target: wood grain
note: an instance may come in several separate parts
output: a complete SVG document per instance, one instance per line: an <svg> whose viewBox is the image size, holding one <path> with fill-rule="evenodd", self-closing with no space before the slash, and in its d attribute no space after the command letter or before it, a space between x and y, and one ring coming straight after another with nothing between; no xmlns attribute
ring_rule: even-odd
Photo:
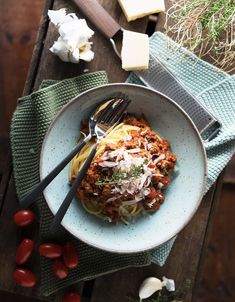
<svg viewBox="0 0 235 302"><path fill-rule="evenodd" d="M235 154L230 161L227 167L226 166L226 171L224 179L224 183L229 184L227 185L235 186Z"/></svg>
<svg viewBox="0 0 235 302"><path fill-rule="evenodd" d="M227 256L232 257L234 248L233 244L234 240L232 233L228 244L225 235L230 230L223 227L222 217L220 226L225 232L216 234L218 243L220 234L224 238L225 252L217 250L217 256L213 257L214 247L209 245L209 255L202 255L200 251L205 249L209 241L210 226L215 212L211 204L215 193L211 190L203 200L201 205L191 222L179 235L165 266L161 268L154 265L144 268L134 268L107 275L96 279L92 296L84 294L83 302L130 301L127 297L137 298L138 286L144 278L151 275L160 277L164 275L174 278L178 287L187 278L191 278L193 285L196 277L195 289L199 289L201 302L214 302L212 293L206 301L208 289L212 292L214 287L223 288L227 296L220 294L221 290L216 293L222 298L233 298L232 288L233 282L228 289L223 285L229 280L224 278L222 283L215 280L210 284L208 277L204 278L202 283L198 282L200 275L195 276L199 264L202 269L204 260L210 257L211 261L208 265L208 270L213 272L213 264L219 262L216 272L227 275L223 268L223 259ZM38 88L42 80L47 78L56 79L62 79L83 74L85 69L92 71L104 69L108 74L110 82L123 82L129 74L120 68L119 58L115 55L109 42L97 30L93 40L94 44L95 58L92 62L75 64L63 63L48 50L58 35L54 27L48 24L46 12L49 7L56 9L68 6L68 11L75 12L82 17L81 13L71 1L59 0L47 0L43 16L41 20L41 27L35 49L24 92L26 94ZM0 225L0 263L1 267L0 282L0 288L19 295L19 301L21 295L32 297L32 302L37 298L41 300L61 301L64 290L48 298L40 297L39 287L32 290L20 288L14 285L11 276L14 269L14 252L17 244L22 236L31 236L36 239L37 228L35 227L33 233L27 232L22 233L12 224L12 216L18 207L13 177L8 181L10 173L10 167L7 163L7 171L2 167L6 167L2 159L0 169L6 182L0 184L0 195L4 201L1 214ZM144 33L147 26L147 18L128 23L116 1L99 0L101 4L115 19L123 27ZM9 111L0 111L3 117L8 120L15 105L15 99L12 98L11 103L6 105ZM160 13L157 30L162 30L164 22L164 16ZM39 274L38 260L34 259L36 264L32 265L32 269ZM232 217L233 211L230 202L223 217L230 211ZM228 272L231 279L232 270L228 264L225 268ZM185 301L191 301L192 292L189 292ZM218 186L215 196L218 202L220 190ZM21 15L16 17L17 21L27 9L22 7ZM23 85L23 79L18 79L17 86ZM1 67L8 67L0 60ZM232 199L232 191L226 197ZM231 302L235 300L228 300L219 300L225 302ZM40 9L35 7L35 20L36 12ZM167 5L171 2L167 0ZM11 296L13 300L16 296ZM89 23L90 27L95 28Z"/></svg>
<svg viewBox="0 0 235 302"><path fill-rule="evenodd" d="M160 278L163 276L167 276L169 278L173 278L176 282L176 286L179 287L183 284L186 278L189 278L192 282L192 286L194 285L195 273L196 272L200 257L200 253L203 243L204 235L207 225L207 221L211 205L211 200L213 196L213 191L211 190L206 196L196 214L188 225L179 235L168 259L164 267L159 267L155 265L151 265L150 267L142 268L133 268L102 277L96 280L91 302L107 302L109 301L116 302L120 301L125 302L129 302L131 296L136 302L138 298L138 289L143 279L150 276L154 276ZM192 292L189 291L184 301L191 301L192 296Z"/></svg>
<svg viewBox="0 0 235 302"><path fill-rule="evenodd" d="M108 41L97 32L94 39L94 49L97 56L93 62L80 65L63 63L56 57L49 52L49 48L57 36L56 29L52 26L48 26L47 9L52 8L57 9L63 7L68 7L68 10L75 11L79 14L78 10L72 2L62 1L58 1L52 6L52 1L47 1L45 4L44 14L41 20L41 28L38 35L38 39L34 50L34 54L25 87L24 92L26 94L38 88L42 80L47 78L56 79L63 79L67 77L76 76L83 73L83 69L87 68L91 71L105 69L113 81L124 81L128 74L120 68L120 61L115 55ZM18 243L22 235L20 231L16 228L12 222L12 217L14 213L18 208L18 203L15 191L15 187L13 177L11 177L6 193L1 214L0 226L1 238L3 233L7 233L0 245L0 264L5 274L0 274L0 288L10 293L14 293L25 296L37 298L41 300L46 300L61 301L64 290L51 297L46 298L41 296L39 286L34 289L23 289L15 285L12 279L12 274L15 268L14 259L14 254ZM121 12L116 6L109 2L105 1L104 6L113 16L117 11L117 16L122 25L125 21L121 16ZM40 277L40 266L38 262L38 258L36 254L33 260L35 264L31 267L35 273ZM35 226L33 234L28 234L37 241L37 236L38 228ZM147 23L145 19L140 22L135 23L144 29ZM82 283L80 283L79 287L82 292ZM11 238L10 242L7 238ZM6 246L8 247L6 251ZM134 25L129 26L133 27Z"/></svg>
<svg viewBox="0 0 235 302"><path fill-rule="evenodd" d="M28 68L32 51L34 45L43 4L42 0L37 0L33 1L34 10L28 4L27 6L28 0L21 0L20 5L15 5L15 0L9 0L7 1L1 0L0 19L1 20L0 27L0 71L0 121L0 135L8 136L11 116L16 104L16 100L22 93Z"/></svg>
<svg viewBox="0 0 235 302"><path fill-rule="evenodd" d="M124 82L128 75L129 74L120 68L121 64L120 60L116 55L113 50L111 43L96 30L92 24L88 22L89 26L96 32L92 40L93 44L92 49L95 53L94 61L86 62L82 61L78 64L68 63L61 62L56 56L52 54L49 50L58 35L56 28L51 23L49 26L47 35L44 42L44 46L41 57L43 58L40 63L34 87L35 91L39 86L43 79L55 79L60 80L66 78L73 77L84 73L84 69L90 72L100 70L106 70L110 82ZM121 26L130 29L135 28L136 31L144 31L147 25L147 19L144 19L128 24L119 7L117 2L101 0L100 3ZM63 0L54 1L53 9L59 9L66 6L68 12L76 12L77 16L83 17L83 16L77 7L71 2Z"/></svg>
<svg viewBox="0 0 235 302"><path fill-rule="evenodd" d="M235 222L234 218L235 208L235 186L232 186L225 183L223 187L222 195L215 214L215 220L214 225L210 232L208 249L203 252L205 252L203 264L201 272L201 279L197 289L197 302L211 302L209 301L218 302L235 302L235 273L234 275L235 261L234 255L235 247Z"/></svg>

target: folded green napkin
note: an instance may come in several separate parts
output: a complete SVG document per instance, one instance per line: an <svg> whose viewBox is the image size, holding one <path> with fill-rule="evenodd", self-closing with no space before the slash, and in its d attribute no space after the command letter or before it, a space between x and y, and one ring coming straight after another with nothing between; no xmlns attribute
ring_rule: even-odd
<svg viewBox="0 0 235 302"><path fill-rule="evenodd" d="M107 74L101 71L89 74L86 74L76 78L68 79L59 82L55 81L44 81L38 91L28 96L23 97L18 100L18 105L13 117L11 131L11 142L14 172L17 194L19 199L26 195L39 181L39 157L42 141L49 125L61 107L78 94L88 89L108 83ZM73 238L68 232L61 227L56 236L53 240L62 244L71 239L77 248L80 260L80 264L77 268L70 271L69 277L64 280L58 280L53 276L51 268L51 261L41 257L41 290L44 295L48 295L62 287L72 284L81 280L86 280L94 278L103 274L132 266L139 266L150 265L152 258L150 252L122 255L101 251L89 246L82 242ZM47 241L48 226L53 217L42 196L35 201L35 209L40 218L40 231L41 241ZM156 261L161 265L167 256L173 243L171 240L170 242L156 249L157 256Z"/></svg>
<svg viewBox="0 0 235 302"><path fill-rule="evenodd" d="M44 81L40 89L28 96L19 99L17 107L12 120L11 137L11 142L14 173L17 193L19 198L25 196L39 181L39 172L38 167L40 150L43 138L50 123L60 108L79 93L91 88L108 83L106 72L96 72L71 79L67 79L59 82L55 81ZM200 60L195 65L195 56L183 49L177 51L187 54L187 60L181 65L175 58L178 52L168 47L170 42L174 45L173 41L167 39L164 35L157 33L151 38L150 45L151 51L156 52L159 58L185 85L190 92L199 98L211 111L215 110L215 114L223 123L223 128L220 134L211 142L206 144L209 166L209 175L207 189L210 187L231 157L235 145L234 124L235 106L233 102L235 93L235 79L220 71L212 66ZM62 244L68 240L72 240L77 249L80 257L80 265L75 269L71 270L68 278L60 281L55 278L51 271L51 261L41 257L41 290L44 295L48 295L63 287L82 280L88 280L107 273L133 266L145 266L153 262L159 265L163 265L174 243L173 239L150 252L122 255L106 252L93 248L74 238L61 227L55 240ZM48 226L53 217L42 196L35 202L35 208L40 218L40 231L41 241L46 241ZM137 77L132 74L127 81L141 83Z"/></svg>

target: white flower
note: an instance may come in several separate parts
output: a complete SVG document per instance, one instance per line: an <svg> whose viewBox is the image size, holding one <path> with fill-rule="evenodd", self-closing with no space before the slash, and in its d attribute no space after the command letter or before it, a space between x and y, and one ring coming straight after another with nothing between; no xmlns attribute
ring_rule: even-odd
<svg viewBox="0 0 235 302"><path fill-rule="evenodd" d="M91 49L91 45L92 43L88 41L93 35L94 33L88 26L85 19L78 19L76 15L72 13L66 15L66 9L63 8L57 11L49 10L48 15L51 21L58 29L60 35L57 41L55 41L53 45L50 49L50 51L59 56L60 60L67 62L78 63L80 59L87 61L91 61L94 57L94 53Z"/></svg>
<svg viewBox="0 0 235 302"><path fill-rule="evenodd" d="M163 279L162 284L162 286L165 286L168 291L175 291L175 283L173 279L169 279L163 276L162 281Z"/></svg>

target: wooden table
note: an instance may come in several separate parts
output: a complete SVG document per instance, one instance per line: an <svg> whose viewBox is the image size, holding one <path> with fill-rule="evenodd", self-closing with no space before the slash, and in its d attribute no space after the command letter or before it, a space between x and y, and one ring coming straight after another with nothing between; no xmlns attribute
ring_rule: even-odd
<svg viewBox="0 0 235 302"><path fill-rule="evenodd" d="M194 301L196 296L209 235L217 202L220 196L222 176L219 181L204 197L200 207L191 221L179 235L168 259L165 265L161 268L155 265L143 268L132 268L110 274L82 284L78 285L82 295L82 301L99 302L130 301L128 297L137 298L138 288L142 280L148 276L154 276L161 277L165 275L175 280L176 286L180 286L187 277L192 281L192 288L186 296L185 301ZM106 70L110 82L123 82L129 74L121 69L119 58L115 55L109 42L96 31L93 47L95 54L95 59L89 63L80 62L79 65L61 62L58 58L52 55L48 50L57 36L55 28L48 23L47 14L47 9L58 9L64 7L71 9L81 16L78 10L71 1L59 0L46 0L44 12L25 87L24 94L37 90L43 79L63 79L83 74L85 69L89 69L89 71ZM30 301L37 299L49 301L61 301L62 297L61 291L52 297L41 297L38 287L31 289L24 289L17 286L13 283L12 274L15 268L14 257L16 247L21 237L21 233L12 222L12 216L19 207L16 195L11 165L9 144L7 138L1 138L0 143L1 148L0 157L0 239L0 289L14 294L31 297ZM137 31L144 32L152 26L147 25L149 21L147 17L128 24L116 0L98 0L103 6L123 27ZM160 14L155 30L163 30L164 16ZM38 261L35 255L33 266L35 271L39 270ZM37 229L33 229L31 234L23 234L37 237ZM166 1L168 6L171 1Z"/></svg>

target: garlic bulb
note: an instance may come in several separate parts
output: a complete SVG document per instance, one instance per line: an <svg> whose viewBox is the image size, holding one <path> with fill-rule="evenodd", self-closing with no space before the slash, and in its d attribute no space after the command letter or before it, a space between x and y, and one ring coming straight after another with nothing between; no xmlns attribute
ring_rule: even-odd
<svg viewBox="0 0 235 302"><path fill-rule="evenodd" d="M62 61L67 62L78 63L80 59L87 61L91 61L94 57L94 53L91 49L91 45L92 43L88 41L93 35L94 33L88 26L85 19L79 19L74 13L66 14L66 9L63 8L57 11L51 10L48 11L48 15L51 21L57 28L60 36L50 49L51 52L59 56Z"/></svg>
<svg viewBox="0 0 235 302"><path fill-rule="evenodd" d="M149 297L155 293L157 291L161 290L162 288L162 282L158 278L152 277L148 277L150 278L145 279L142 283L139 290L139 297L141 302L143 298L144 299L145 299Z"/></svg>

